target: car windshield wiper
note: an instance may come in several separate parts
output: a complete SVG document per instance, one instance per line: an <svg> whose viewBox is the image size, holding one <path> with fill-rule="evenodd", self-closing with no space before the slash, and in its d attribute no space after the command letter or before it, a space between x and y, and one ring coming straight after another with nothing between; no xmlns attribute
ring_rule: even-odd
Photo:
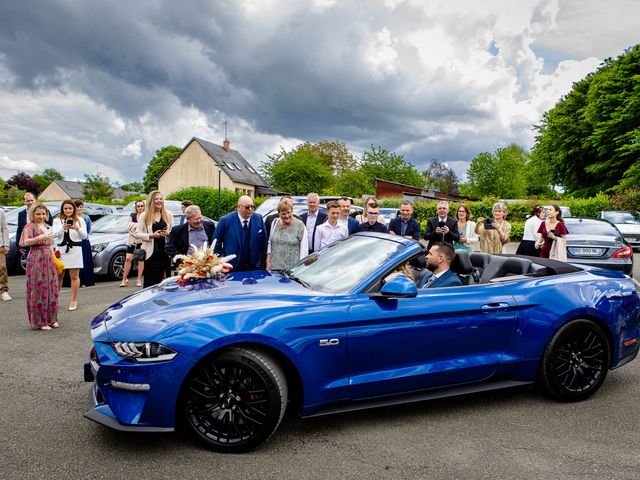
<svg viewBox="0 0 640 480"><path fill-rule="evenodd" d="M286 271L284 272L283 272L286 277L299 283L305 287L311 289L311 288L310 284L296 276L291 273L291 271Z"/></svg>

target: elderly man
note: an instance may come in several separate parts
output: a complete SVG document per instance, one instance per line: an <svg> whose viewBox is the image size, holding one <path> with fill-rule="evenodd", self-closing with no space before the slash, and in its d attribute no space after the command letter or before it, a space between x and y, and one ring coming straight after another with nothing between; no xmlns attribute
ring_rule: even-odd
<svg viewBox="0 0 640 480"><path fill-rule="evenodd" d="M6 255L9 251L10 241L8 226L5 215L4 210L0 207L0 299L3 301L10 301L11 297L8 292L8 274L6 260Z"/></svg>
<svg viewBox="0 0 640 480"><path fill-rule="evenodd" d="M215 230L215 226L213 222L208 220L203 220L200 208L195 205L190 205L185 208L185 214L186 222L173 227L167 240L165 247L166 252L172 257L179 254L184 255L193 253L192 245L199 247L205 243L209 243L209 239L213 236Z"/></svg>
<svg viewBox="0 0 640 480"><path fill-rule="evenodd" d="M315 245L315 236L316 228L327 220L327 214L319 210L319 195L313 192L308 194L307 199L307 203L308 211L301 215L300 219L305 224L307 229L309 246L308 247L308 252L313 253Z"/></svg>
<svg viewBox="0 0 640 480"><path fill-rule="evenodd" d="M424 239L428 241L428 250L436 242L443 242L453 246L453 241L459 241L460 237L456 220L448 216L449 210L448 202L444 201L439 201L437 207L437 216L428 219L424 235Z"/></svg>
<svg viewBox="0 0 640 480"><path fill-rule="evenodd" d="M427 267L432 273L421 278L418 288L432 288L456 286L461 286L462 283L456 274L450 268L452 262L454 258L455 252L452 246L446 243L440 242L436 242L430 248L426 257Z"/></svg>
<svg viewBox="0 0 640 480"><path fill-rule="evenodd" d="M351 206L351 200L347 197L341 197L338 201L340 208L338 223L343 226L347 229L348 235L354 234L359 224L359 223L356 219L350 216Z"/></svg>
<svg viewBox="0 0 640 480"><path fill-rule="evenodd" d="M213 240L216 240L215 252L219 255L224 256L235 254L235 258L230 261L235 271L247 271L260 269L265 258L267 247L267 239L266 228L262 216L254 211L255 207L252 198L246 195L239 198L237 204L237 211L229 213L221 218L213 235Z"/></svg>
<svg viewBox="0 0 640 480"><path fill-rule="evenodd" d="M413 205L411 201L405 200L400 205L400 216L391 220L389 224L389 233L393 235L398 235L418 241L420 240L421 227L419 222L412 217L413 211Z"/></svg>

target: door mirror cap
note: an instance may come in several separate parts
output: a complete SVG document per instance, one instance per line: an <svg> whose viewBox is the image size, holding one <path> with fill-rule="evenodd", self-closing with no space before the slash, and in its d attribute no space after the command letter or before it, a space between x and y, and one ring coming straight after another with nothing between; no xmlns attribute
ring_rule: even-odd
<svg viewBox="0 0 640 480"><path fill-rule="evenodd" d="M380 291L371 295L370 298L374 299L393 298L409 298L417 296L417 288L415 282L403 274L399 274L386 282Z"/></svg>

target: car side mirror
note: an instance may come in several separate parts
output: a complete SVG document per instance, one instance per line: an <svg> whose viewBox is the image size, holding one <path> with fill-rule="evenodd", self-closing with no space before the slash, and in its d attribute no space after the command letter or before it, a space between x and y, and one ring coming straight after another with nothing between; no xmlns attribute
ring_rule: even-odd
<svg viewBox="0 0 640 480"><path fill-rule="evenodd" d="M386 282L380 291L371 295L370 298L375 299L406 298L417 297L417 288L415 283L406 276L402 274L398 274L393 278Z"/></svg>

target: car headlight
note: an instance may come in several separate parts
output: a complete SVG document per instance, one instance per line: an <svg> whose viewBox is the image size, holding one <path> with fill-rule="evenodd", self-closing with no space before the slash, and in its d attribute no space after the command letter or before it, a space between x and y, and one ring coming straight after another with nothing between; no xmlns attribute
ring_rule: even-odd
<svg viewBox="0 0 640 480"><path fill-rule="evenodd" d="M102 251L107 247L108 243L100 243L98 244L93 244L91 245L91 249L93 253L98 253Z"/></svg>
<svg viewBox="0 0 640 480"><path fill-rule="evenodd" d="M116 342L111 344L117 355L140 363L149 362L160 362L172 360L178 354L174 350L154 342Z"/></svg>

